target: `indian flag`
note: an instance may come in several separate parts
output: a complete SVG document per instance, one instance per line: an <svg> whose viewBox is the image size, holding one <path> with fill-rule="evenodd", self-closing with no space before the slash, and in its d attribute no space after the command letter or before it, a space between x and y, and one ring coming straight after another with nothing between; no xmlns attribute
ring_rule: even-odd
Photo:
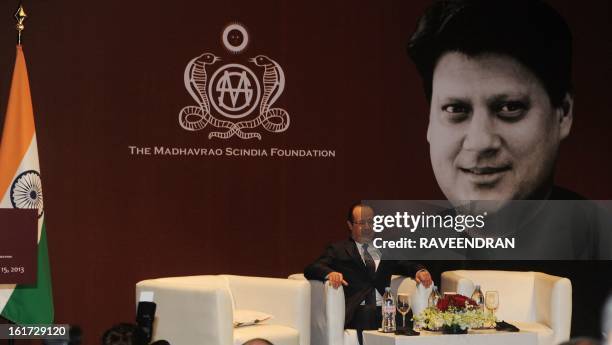
<svg viewBox="0 0 612 345"><path fill-rule="evenodd" d="M38 260L37 281L35 285L0 285L0 307L1 315L7 319L18 324L49 324L53 322L53 305L50 270L44 221L43 201L33 109L25 60L21 45L18 45L10 92L0 145L0 208L38 208Z"/></svg>

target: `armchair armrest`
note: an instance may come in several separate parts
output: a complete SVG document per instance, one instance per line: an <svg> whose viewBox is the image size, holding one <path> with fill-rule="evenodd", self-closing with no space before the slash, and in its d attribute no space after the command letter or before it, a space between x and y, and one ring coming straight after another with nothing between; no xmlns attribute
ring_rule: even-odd
<svg viewBox="0 0 612 345"><path fill-rule="evenodd" d="M345 305L343 288L334 289L329 282L324 282L316 280L307 280L310 285L311 301L311 336L312 344L323 345L336 345L344 343L344 331ZM303 274L293 274L288 279L307 281Z"/></svg>
<svg viewBox="0 0 612 345"><path fill-rule="evenodd" d="M568 340L570 336L571 324L572 298L572 287L570 279L549 275L544 273L534 272L535 303L536 321L547 325L554 331L555 339L555 343L559 343Z"/></svg>
<svg viewBox="0 0 612 345"><path fill-rule="evenodd" d="M328 344L332 345L337 344L344 344L345 304L345 296L343 287L333 288L329 282L325 282L324 287L326 311L326 318L328 321L328 330L327 335Z"/></svg>
<svg viewBox="0 0 612 345"><path fill-rule="evenodd" d="M471 280L466 278L459 275L454 271L447 271L442 273L441 278L441 292L456 292L459 294L470 297L475 289L474 284Z"/></svg>
<svg viewBox="0 0 612 345"><path fill-rule="evenodd" d="M236 309L245 309L261 311L273 315L272 319L266 322L270 324L275 324L288 326L297 329L300 335L300 345L310 345L310 315L311 301L309 285L306 281L290 280L286 279L222 275L221 277L228 282L234 301Z"/></svg>
<svg viewBox="0 0 612 345"><path fill-rule="evenodd" d="M154 293L153 299L157 306L153 339L164 339L175 345L233 345L233 313L231 299L226 282L221 278L214 276L193 276L191 277L181 277L154 279L141 281L136 286L136 301L142 291L150 291ZM176 327L177 321L182 327Z"/></svg>
<svg viewBox="0 0 612 345"><path fill-rule="evenodd" d="M417 287L416 285L416 281L410 277L403 276L399 275L393 275L390 282L391 286L391 290L394 295L397 296L397 294L401 293L405 294L412 295L416 292Z"/></svg>

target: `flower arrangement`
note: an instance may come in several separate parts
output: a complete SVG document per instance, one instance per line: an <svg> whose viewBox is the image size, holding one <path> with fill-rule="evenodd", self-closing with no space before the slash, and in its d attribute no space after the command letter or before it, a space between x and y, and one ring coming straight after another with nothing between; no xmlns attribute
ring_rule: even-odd
<svg viewBox="0 0 612 345"><path fill-rule="evenodd" d="M493 328L496 324L496 318L494 314L484 312L483 308L479 308L475 301L465 296L456 294L457 295L446 295L439 299L436 306L431 306L425 309L413 318L418 327L433 330L442 330L444 333L455 334L467 333L468 328Z"/></svg>

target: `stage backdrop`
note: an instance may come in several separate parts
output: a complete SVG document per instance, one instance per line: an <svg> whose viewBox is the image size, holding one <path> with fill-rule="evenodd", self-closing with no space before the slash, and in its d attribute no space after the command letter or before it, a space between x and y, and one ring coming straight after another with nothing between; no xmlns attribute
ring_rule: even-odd
<svg viewBox="0 0 612 345"><path fill-rule="evenodd" d="M428 109L415 69L405 54L405 44L428 1L129 1L25 0L24 5L29 14L24 33L24 50L28 64L37 128L41 167L45 183L44 197L57 322L82 325L87 343L95 343L104 329L119 321L134 320L134 284L143 279L168 276L221 273L281 277L298 272L319 254L328 242L346 238L345 213L348 205L358 199L443 199L432 173L425 135ZM593 199L611 199L612 151L609 91L610 69L610 3L556 1L552 2L567 19L575 34L575 119L570 138L562 145L557 176L558 183ZM611 265L582 263L572 269L590 284L575 288L574 333L597 335L596 311L610 285L608 274ZM3 115L14 56L15 34L11 18L18 1L2 1L0 9L4 29L0 31L0 88Z"/></svg>

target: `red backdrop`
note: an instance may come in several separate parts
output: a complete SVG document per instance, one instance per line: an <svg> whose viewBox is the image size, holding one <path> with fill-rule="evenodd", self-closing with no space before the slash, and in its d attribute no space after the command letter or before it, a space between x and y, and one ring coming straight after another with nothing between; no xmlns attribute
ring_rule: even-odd
<svg viewBox="0 0 612 345"><path fill-rule="evenodd" d="M223 273L283 277L299 271L318 255L326 243L345 237L345 207L357 199L442 199L431 170L425 134L428 109L415 71L404 52L404 45L428 1L194 1L26 1L27 18L24 43L35 110L57 322L83 325L87 343L95 343L102 331L118 321L134 319L134 283L144 279L163 276ZM209 50L228 60L240 58L222 49L220 31L231 22L243 23L249 30L250 44L241 56L270 55L284 68L287 85L277 104L290 112L291 125L285 133L264 135L263 140L207 139L207 132L186 132L177 123L179 109L194 102L183 87L183 70L190 59ZM612 190L607 180L612 176L609 105L610 55L610 2L589 2L556 1L552 2L568 20L575 34L575 123L570 137L563 146L557 174L558 183L593 199L610 199ZM143 157L130 155L128 145L182 147L315 148L336 150L336 158ZM3 117L14 58L15 35L11 19L18 2L3 1L0 6L4 27L0 32L1 109Z"/></svg>

